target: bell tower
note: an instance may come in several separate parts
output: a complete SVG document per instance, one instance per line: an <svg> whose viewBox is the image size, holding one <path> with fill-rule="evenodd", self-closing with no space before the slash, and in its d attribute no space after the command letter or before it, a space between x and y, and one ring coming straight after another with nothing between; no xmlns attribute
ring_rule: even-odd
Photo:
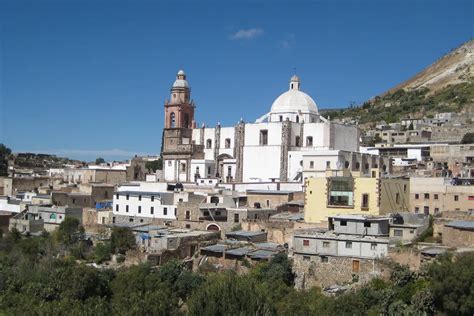
<svg viewBox="0 0 474 316"><path fill-rule="evenodd" d="M165 128L195 128L194 115L195 106L194 103L190 98L190 90L188 82L186 79L186 73L180 69L176 76L176 79L171 89L170 98L165 104Z"/></svg>
<svg viewBox="0 0 474 316"><path fill-rule="evenodd" d="M185 182L190 181L191 177L190 169L191 165L191 159L204 159L203 146L195 145L192 140L192 130L196 127L196 123L194 119L195 104L190 97L190 89L184 70L179 70L170 92L170 98L165 102L164 109L164 117L163 142L162 151L165 181L174 182Z"/></svg>

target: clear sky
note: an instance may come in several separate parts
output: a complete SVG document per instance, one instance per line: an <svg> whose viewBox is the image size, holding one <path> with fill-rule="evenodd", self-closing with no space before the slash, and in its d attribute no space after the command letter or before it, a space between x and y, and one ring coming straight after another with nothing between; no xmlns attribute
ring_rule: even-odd
<svg viewBox="0 0 474 316"><path fill-rule="evenodd" d="M109 159L124 159L136 154L159 154L163 121L163 105L178 68L186 70L196 105L196 120L214 126L219 122L224 126L234 125L241 117L250 122L269 111L273 100L288 88L288 81L295 69L302 81L302 89L313 97L320 108L346 107L351 101L362 102L407 79L452 49L474 36L474 1L438 0L310 1L207 1L31 0L0 0L0 140L15 151L26 151L50 153L82 159L94 159L99 156Z"/></svg>

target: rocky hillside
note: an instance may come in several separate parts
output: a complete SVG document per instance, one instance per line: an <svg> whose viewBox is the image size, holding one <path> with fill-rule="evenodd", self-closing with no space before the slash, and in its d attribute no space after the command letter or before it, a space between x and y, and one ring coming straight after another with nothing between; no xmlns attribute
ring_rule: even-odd
<svg viewBox="0 0 474 316"><path fill-rule="evenodd" d="M354 106L348 109L330 110L325 111L325 115L337 119L358 123L367 126L383 120L389 123L398 121L401 117L415 117L432 116L437 113L444 112L474 112L474 40L470 40L437 61L410 79L400 84L386 92L358 106Z"/></svg>

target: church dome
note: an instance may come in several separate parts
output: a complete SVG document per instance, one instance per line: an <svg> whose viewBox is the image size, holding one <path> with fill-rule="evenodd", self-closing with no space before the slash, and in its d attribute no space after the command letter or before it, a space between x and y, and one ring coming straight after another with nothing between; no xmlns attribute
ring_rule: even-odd
<svg viewBox="0 0 474 316"><path fill-rule="evenodd" d="M284 93L279 96L273 103L271 109L271 113L314 113L314 114L318 113L317 106L315 102L310 96L303 92L299 90L299 86L300 82L298 76L294 75L290 80L290 89Z"/></svg>
<svg viewBox="0 0 474 316"><path fill-rule="evenodd" d="M175 82L173 84L172 88L189 88L189 85L187 80L186 79L186 75L185 73L182 69L178 71Z"/></svg>
<svg viewBox="0 0 474 316"><path fill-rule="evenodd" d="M173 84L172 88L189 88L189 85L187 80L183 79L177 79Z"/></svg>

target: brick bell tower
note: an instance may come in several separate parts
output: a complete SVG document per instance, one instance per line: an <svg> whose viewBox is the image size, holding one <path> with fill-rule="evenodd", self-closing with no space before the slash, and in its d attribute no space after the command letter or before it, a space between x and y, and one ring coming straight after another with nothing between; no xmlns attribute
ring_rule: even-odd
<svg viewBox="0 0 474 316"><path fill-rule="evenodd" d="M193 144L192 139L192 129L196 127L196 123L194 119L195 104L190 97L190 89L184 70L179 70L176 76L176 79L171 88L170 99L166 101L164 106L165 112L164 128L163 133L163 164L165 181L174 182L185 182L190 181L191 177L190 170L191 159L204 159L203 146Z"/></svg>

